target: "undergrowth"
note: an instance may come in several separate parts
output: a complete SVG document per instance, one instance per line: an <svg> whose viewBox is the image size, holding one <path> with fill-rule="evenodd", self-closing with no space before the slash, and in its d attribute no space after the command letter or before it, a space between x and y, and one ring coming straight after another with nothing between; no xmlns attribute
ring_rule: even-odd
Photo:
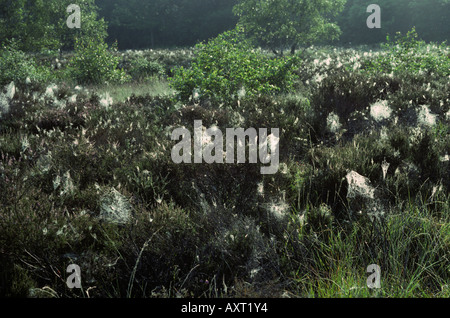
<svg viewBox="0 0 450 318"><path fill-rule="evenodd" d="M245 96L228 104L225 108L208 101L180 103L166 84L173 63L189 67L192 51L128 53L135 62L129 64L137 82L112 86L98 85L86 89L59 82L55 85L33 84L18 86L0 121L0 295L26 297L423 297L449 297L450 250L449 201L449 79L426 72L367 72L368 61L378 61L379 53L350 50L320 50L308 49L296 68L295 90L285 94ZM280 168L276 175L260 175L259 165L218 164L179 165L172 162L170 152L175 143L169 138L173 129L183 126L193 130L193 120L202 120L206 128L214 125L224 130L229 127L280 128ZM354 208L346 177L351 170L369 179L376 191L378 215ZM68 289L66 268L71 263L81 267L82 289ZM371 263L381 267L381 289L368 289L366 269ZM156 92L145 92L152 84Z"/></svg>

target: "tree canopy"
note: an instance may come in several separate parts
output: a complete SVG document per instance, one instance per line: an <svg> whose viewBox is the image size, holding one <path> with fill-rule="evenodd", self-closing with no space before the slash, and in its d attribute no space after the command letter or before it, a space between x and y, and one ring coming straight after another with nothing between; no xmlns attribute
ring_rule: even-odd
<svg viewBox="0 0 450 318"><path fill-rule="evenodd" d="M43 49L49 49L72 48L76 37L85 36L104 38L106 37L106 22L98 16L97 7L94 0L78 0L77 3L82 9L81 19L82 23L82 28L78 29L71 29L67 27L66 22L69 15L67 8L74 0L0 0L0 43L4 43L9 40L15 39L19 45L19 48L25 51L39 51Z"/></svg>
<svg viewBox="0 0 450 318"><path fill-rule="evenodd" d="M245 29L248 34L255 39L262 45L274 49L279 48L282 50L287 47L291 47L294 52L296 45L309 45L318 41L335 40L340 34L340 28L332 19L336 17L344 8L345 0L337 0L333 1L325 0L241 0L233 9L234 13L239 17L239 22Z"/></svg>
<svg viewBox="0 0 450 318"><path fill-rule="evenodd" d="M107 37L109 44L118 41L118 49L136 49L192 46L200 42L213 38L226 31L231 30L239 23L260 45L271 48L284 49L313 43L368 44L384 42L388 34L393 35L397 32L405 33L414 27L422 40L440 42L449 39L450 34L447 20L450 15L450 0L379 0L375 3L381 7L381 29L369 29L366 24L368 14L366 10L371 1L363 0L166 0L0 0L0 45L13 39L19 44L19 48L25 51L40 51L44 49L72 49L77 37L85 36L103 38ZM82 29L71 29L67 27L66 22L68 15L66 8L73 3L81 6Z"/></svg>

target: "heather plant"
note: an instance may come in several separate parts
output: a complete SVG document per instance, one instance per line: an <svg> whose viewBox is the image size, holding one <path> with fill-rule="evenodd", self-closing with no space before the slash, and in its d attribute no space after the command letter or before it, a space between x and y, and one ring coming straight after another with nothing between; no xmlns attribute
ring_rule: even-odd
<svg viewBox="0 0 450 318"><path fill-rule="evenodd" d="M8 101L11 111L0 123L0 295L31 297L263 297L271 296L346 297L448 297L449 230L448 85L446 79L427 74L368 74L357 71L377 55L352 49L308 48L302 64L294 71L298 76L290 93L256 92L250 97L241 90L239 100L225 109L204 100L199 89L200 105L181 106L169 96L146 95L144 91L154 86L141 81L142 92L132 97L127 85L97 86L88 90L62 83L17 89L14 98ZM175 127L191 127L193 121L201 119L206 127L280 127L280 166L277 174L261 176L258 166L247 164L175 164L171 159L170 131ZM373 186L381 216L371 219L364 209L354 210L347 177L350 170L358 173ZM165 65L186 62L192 58L190 51L148 51L123 53L133 60L143 58ZM81 266L83 290L71 289L66 285L65 267L73 262ZM365 268L376 262L382 269L381 290L367 289ZM217 48L210 51L225 59L207 62L214 66L226 65L225 56L238 56ZM257 51L262 66L273 55Z"/></svg>
<svg viewBox="0 0 450 318"><path fill-rule="evenodd" d="M310 131L314 116L312 107L309 99L301 94L285 94L280 96L272 97L264 95L246 99L240 103L239 107L236 108L230 117L229 125L240 127L282 127L281 136L283 144L280 155L284 158L288 158L289 156L300 157L305 150L309 145Z"/></svg>
<svg viewBox="0 0 450 318"><path fill-rule="evenodd" d="M369 76L356 72L350 72L343 68L342 70L329 76L322 81L318 89L314 90L311 97L311 104L313 105L314 119L312 123L314 130L313 137L327 135L327 118L332 113L337 115L347 133L352 135L366 129L369 123L368 119L370 106L378 101L386 100L390 96L400 90L400 82L398 78L391 78L385 75L377 75ZM358 117L363 120L357 121ZM356 125L359 121L360 125Z"/></svg>

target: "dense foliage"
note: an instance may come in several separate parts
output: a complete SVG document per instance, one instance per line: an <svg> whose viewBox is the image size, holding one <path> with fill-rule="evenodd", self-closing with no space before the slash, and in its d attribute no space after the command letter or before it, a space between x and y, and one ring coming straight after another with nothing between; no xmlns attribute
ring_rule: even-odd
<svg viewBox="0 0 450 318"><path fill-rule="evenodd" d="M150 60L144 57L140 57L130 62L130 68L129 72L133 79L138 80L143 80L154 77L163 77L166 72L164 66L158 62Z"/></svg>
<svg viewBox="0 0 450 318"><path fill-rule="evenodd" d="M330 40L336 40L335 35L342 34L336 43L348 45L382 43L388 34L393 35L397 32L407 33L414 25L423 40L441 42L448 39L448 31L445 27L450 10L450 2L446 0L417 0L413 1L401 0L395 1L381 0L377 3L382 9L382 29L369 29L366 25L368 2L360 0L347 0L342 11L342 1L263 1L266 5L259 10L252 10L252 1L224 0L83 0L76 3L82 6L82 29L68 29L65 22L68 16L66 9L72 2L68 0L57 0L41 1L21 0L15 1L1 0L0 5L0 43L4 43L7 39L16 38L21 42L20 49L28 51L67 49L73 48L75 38L81 36L108 37L108 44L117 41L120 49L155 48L181 46L190 46L214 37L223 32L234 28L239 20L247 25L255 37L260 39L262 44L290 49L294 43L301 45L315 39L322 43L331 43ZM281 9L283 4L290 6L290 14L283 17ZM306 16L300 12L309 12Z"/></svg>
<svg viewBox="0 0 450 318"><path fill-rule="evenodd" d="M74 56L69 65L69 71L71 75L78 83L85 84L95 84L114 83L114 82L123 83L127 81L127 75L123 70L118 68L119 62L119 57L113 54L115 47L112 48L112 52L108 47L108 44L100 40L96 40L91 38L87 38L83 39L76 39Z"/></svg>
<svg viewBox="0 0 450 318"><path fill-rule="evenodd" d="M388 35L387 41L383 46L385 51L376 58L368 63L366 67L370 72L377 73L377 72L398 74L404 72L415 74L427 72L443 78L450 76L450 59L446 44L442 43L439 47L434 48L419 39L414 28L405 35L398 33L392 41Z"/></svg>
<svg viewBox="0 0 450 318"><path fill-rule="evenodd" d="M181 100L186 101L196 93L200 99L212 98L218 101L225 101L241 99L246 96L250 97L259 94L269 94L282 91L286 92L292 89L294 77L293 70L298 57L280 58L270 58L252 46L240 28L222 34L206 43L196 45L196 55L193 59L190 68L180 68L176 70L171 84L180 94Z"/></svg>
<svg viewBox="0 0 450 318"><path fill-rule="evenodd" d="M18 42L12 42L0 48L0 85L3 86L13 81L17 83L25 83L27 79L36 81L45 82L50 75L50 71L46 68L38 65L35 60L24 52L18 49Z"/></svg>
<svg viewBox="0 0 450 318"><path fill-rule="evenodd" d="M18 48L25 51L38 52L45 50L72 49L76 37L83 37L106 38L106 22L98 16L97 11L98 9L94 0L82 0L75 2L82 7L81 21L82 27L79 29L71 29L67 27L66 22L69 15L66 8L74 2L70 0L17 0L13 1L5 0L0 0L0 44L12 39L16 39L19 44Z"/></svg>
<svg viewBox="0 0 450 318"><path fill-rule="evenodd" d="M274 50L279 48L283 49L289 47L293 53L298 45L308 46L319 41L327 41L337 39L340 34L340 28L331 20L341 12L346 0L333 1L321 0L276 0L265 0L261 1L257 0L242 0L233 8L234 12L239 18L239 24L243 26L248 34L252 37L258 40L259 44L270 48Z"/></svg>

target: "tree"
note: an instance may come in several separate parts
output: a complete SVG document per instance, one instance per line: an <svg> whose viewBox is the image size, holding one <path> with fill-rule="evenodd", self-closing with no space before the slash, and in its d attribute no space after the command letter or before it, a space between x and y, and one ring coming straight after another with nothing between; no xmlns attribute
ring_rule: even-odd
<svg viewBox="0 0 450 318"><path fill-rule="evenodd" d="M71 60L68 67L72 77L80 84L94 84L117 83L124 83L130 79L130 77L123 70L118 68L120 57L113 53L117 49L115 45L110 49L103 39L87 37L83 38L76 39L74 52L74 56Z"/></svg>
<svg viewBox="0 0 450 318"><path fill-rule="evenodd" d="M106 38L106 24L104 20L98 18L95 0L78 0L77 3L81 8L82 13L81 16L82 25L81 29L71 29L67 27L66 22L68 15L67 8L74 0L0 0L0 44L4 44L10 40L15 39L20 44L19 49L26 51L40 51L44 49L56 50L62 48L72 48L76 37L88 37Z"/></svg>
<svg viewBox="0 0 450 318"><path fill-rule="evenodd" d="M56 35L62 49L73 49L77 38L90 38L95 41L99 41L101 42L107 38L107 24L105 20L99 16L98 12L99 10L95 0L79 0L75 1L71 0L46 0L47 6L53 1L52 20L58 30ZM66 26L67 17L70 15L67 11L67 7L73 3L79 5L81 9L81 29L71 29Z"/></svg>
<svg viewBox="0 0 450 318"><path fill-rule="evenodd" d="M242 25L248 34L262 45L270 48L275 51L279 48L282 54L284 48L290 47L293 54L298 45L310 45L318 41L335 40L340 34L340 28L331 20L335 17L343 10L346 0L242 0L233 8L233 12L239 17L239 24Z"/></svg>
<svg viewBox="0 0 450 318"><path fill-rule="evenodd" d="M8 40L16 39L20 45L19 49L30 50L38 50L44 47L49 47L53 48L57 46L57 41L55 41L55 30L53 25L49 23L50 17L50 11L44 9L44 1L38 1L17 0L13 1L7 0L0 0L0 42L5 45Z"/></svg>

